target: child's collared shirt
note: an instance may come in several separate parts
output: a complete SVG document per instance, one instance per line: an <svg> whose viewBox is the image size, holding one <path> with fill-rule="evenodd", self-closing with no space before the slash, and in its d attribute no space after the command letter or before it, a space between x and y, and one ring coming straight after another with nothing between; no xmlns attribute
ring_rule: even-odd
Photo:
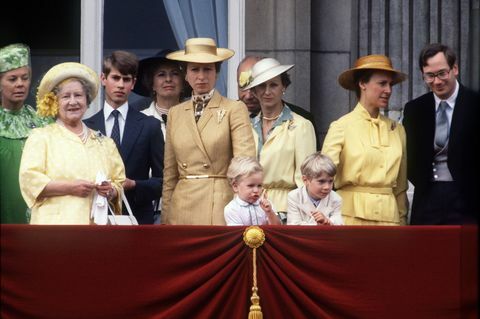
<svg viewBox="0 0 480 319"><path fill-rule="evenodd" d="M265 212L260 206L260 200L257 200L255 203L251 204L240 199L236 194L234 198L225 206L224 211L224 215L227 226L239 226L262 225L267 224L268 220Z"/></svg>

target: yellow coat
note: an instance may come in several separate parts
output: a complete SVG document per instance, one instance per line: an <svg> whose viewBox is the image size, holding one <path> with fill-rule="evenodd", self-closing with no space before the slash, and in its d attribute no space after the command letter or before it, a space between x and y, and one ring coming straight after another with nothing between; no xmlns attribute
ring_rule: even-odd
<svg viewBox="0 0 480 319"><path fill-rule="evenodd" d="M98 137L90 129L90 134L85 144L72 132L60 125L54 123L42 128L34 129L26 142L21 159L19 178L22 195L31 210L31 224L90 224L90 216L93 198L93 192L87 197L72 196L68 195L48 197L44 199L37 198L50 181L71 181L79 179L95 182L96 174L102 170L120 195L121 185L125 179L124 164L113 140L107 137ZM117 209L119 209L120 199L116 203Z"/></svg>
<svg viewBox="0 0 480 319"><path fill-rule="evenodd" d="M404 129L402 125L382 115L376 119L372 119L366 110L359 102L354 110L331 124L323 144L322 153L330 156L337 166L337 173L335 179L335 188L343 200L342 212L345 224L406 225L407 203L406 191L408 187L406 173L406 138Z"/></svg>
<svg viewBox="0 0 480 319"><path fill-rule="evenodd" d="M169 110L165 148L164 171L164 180L162 198L162 222L168 224L217 225L225 225L224 208L233 198L233 193L226 177L227 169L233 156L255 156L254 143L247 108L243 103L225 98L216 91L204 111L197 124L195 121L192 101L189 100L173 107ZM215 178L187 179L181 178L188 175L215 175Z"/></svg>
<svg viewBox="0 0 480 319"><path fill-rule="evenodd" d="M288 208L288 192L303 185L302 177L300 167L305 158L316 151L316 140L314 128L311 122L293 112L287 107L285 107L281 116L277 121L283 121L272 130L259 152L259 135L261 131L261 119L257 116L254 120L254 131L255 144L259 160L264 169L264 178L263 185L267 192L268 198L273 204L276 210L282 212L287 212ZM259 132L255 131L256 126Z"/></svg>

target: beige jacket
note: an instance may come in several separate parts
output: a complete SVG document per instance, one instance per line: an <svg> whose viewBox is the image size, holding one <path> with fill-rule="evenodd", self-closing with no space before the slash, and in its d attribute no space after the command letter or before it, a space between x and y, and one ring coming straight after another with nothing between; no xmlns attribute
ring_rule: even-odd
<svg viewBox="0 0 480 319"><path fill-rule="evenodd" d="M233 199L233 193L226 177L227 168L233 156L255 156L255 147L247 108L243 103L225 98L216 91L204 111L198 123L195 122L193 104L191 100L179 104L170 109L166 135L162 213L162 222L168 224L217 225L225 225L224 214L224 206ZM185 179L186 176L206 176L214 176L209 178Z"/></svg>

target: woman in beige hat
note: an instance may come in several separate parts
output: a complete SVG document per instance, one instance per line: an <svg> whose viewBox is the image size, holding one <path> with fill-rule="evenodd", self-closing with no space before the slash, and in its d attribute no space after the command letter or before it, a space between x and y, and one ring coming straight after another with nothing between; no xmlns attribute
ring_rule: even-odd
<svg viewBox="0 0 480 319"><path fill-rule="evenodd" d="M0 223L14 223L23 224L28 223L27 206L21 195L18 178L20 161L25 141L33 127L41 127L51 122L51 119L39 117L33 108L25 103L29 92L31 81L31 73L29 47L23 44L11 44L0 49L0 177L0 198L6 200L0 200Z"/></svg>
<svg viewBox="0 0 480 319"><path fill-rule="evenodd" d="M406 191L408 187L406 173L406 139L404 129L402 125L381 114L380 110L388 106L389 99L392 93L392 86L406 79L406 74L394 69L389 58L383 55L370 55L359 58L355 63L355 67L345 71L340 75L338 81L344 89L355 91L359 100L354 110L331 123L329 130L323 144L322 153L329 155L337 166L337 174L335 178L335 187L343 200L342 215L346 225L405 225L407 216L407 202Z"/></svg>
<svg viewBox="0 0 480 319"><path fill-rule="evenodd" d="M268 193L269 198L280 215L285 220L288 206L287 201L288 192L303 185L302 176L300 169L302 163L306 157L316 151L316 140L314 128L310 121L292 111L282 100L290 81L287 71L294 67L294 65L282 65L274 58L264 58L256 63L252 69L252 80L244 89L252 89L261 106L261 111L252 121L254 136L258 158L265 171L264 182L264 187Z"/></svg>
<svg viewBox="0 0 480 319"><path fill-rule="evenodd" d="M227 170L231 159L237 156L254 156L255 152L247 108L242 102L230 100L222 96L214 89L221 62L233 56L234 52L228 49L218 48L212 38L193 38L186 41L185 49L168 54L167 59L182 61L186 74L186 80L193 90L191 99L173 107L169 111L165 146L164 171L164 180L162 198L162 222L171 224L225 225L224 214L224 207L234 197L226 177Z"/></svg>
<svg viewBox="0 0 480 319"><path fill-rule="evenodd" d="M22 194L28 206L32 209L30 224L92 224L91 211L92 203L104 203L105 212L108 199L119 213L121 184L125 179L124 165L113 140L87 128L82 119L88 105L98 95L99 79L95 72L88 67L79 63L68 62L59 64L51 68L42 79L37 91L37 111L42 116L52 116L56 118L56 122L45 127L33 130L26 142L21 161L19 178ZM98 217L106 224L106 214Z"/></svg>

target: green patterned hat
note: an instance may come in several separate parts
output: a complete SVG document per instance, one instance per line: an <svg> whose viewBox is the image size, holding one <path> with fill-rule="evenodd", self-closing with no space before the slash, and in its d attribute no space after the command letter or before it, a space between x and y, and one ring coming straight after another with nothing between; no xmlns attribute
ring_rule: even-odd
<svg viewBox="0 0 480 319"><path fill-rule="evenodd" d="M12 70L29 65L30 56L29 47L26 45L18 43L19 44L14 44L6 46L0 49L0 73L6 72Z"/></svg>

